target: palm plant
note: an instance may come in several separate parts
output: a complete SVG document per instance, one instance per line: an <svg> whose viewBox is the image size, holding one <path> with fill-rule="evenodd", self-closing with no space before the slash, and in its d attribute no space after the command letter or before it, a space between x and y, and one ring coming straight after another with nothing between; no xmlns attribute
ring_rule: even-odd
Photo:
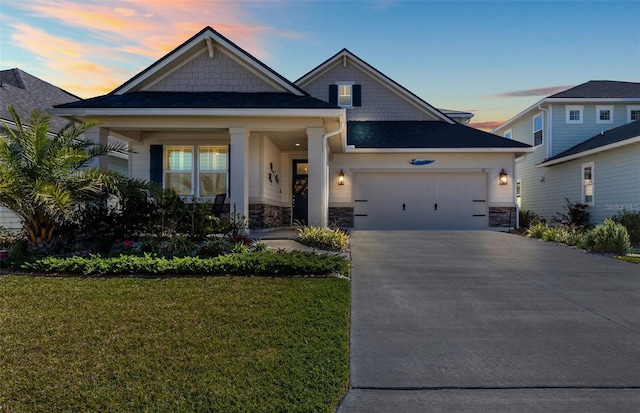
<svg viewBox="0 0 640 413"><path fill-rule="evenodd" d="M26 123L22 123L15 109L9 104L8 109L15 124L15 131L2 121L5 131L0 137L0 205L5 206L21 218L28 243L32 249L39 248L50 249L56 230L71 217L76 207L86 202L104 200L110 194L119 194L119 188L130 187L131 180L113 171L107 171L89 167L92 160L111 151L123 149L120 145L99 145L81 138L81 135L99 123L92 120L71 122L56 134L50 137L49 130L51 116L38 110L34 110ZM135 180L139 189L144 189L144 183Z"/></svg>

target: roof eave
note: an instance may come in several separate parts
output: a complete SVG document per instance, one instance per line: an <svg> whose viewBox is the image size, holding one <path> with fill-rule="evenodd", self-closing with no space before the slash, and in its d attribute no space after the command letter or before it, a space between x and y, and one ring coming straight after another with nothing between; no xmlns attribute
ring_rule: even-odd
<svg viewBox="0 0 640 413"><path fill-rule="evenodd" d="M481 148L369 148L355 147L352 145L347 145L344 152L355 153L513 153L519 156L518 154L530 153L533 152L533 148L505 148L499 147Z"/></svg>
<svg viewBox="0 0 640 413"><path fill-rule="evenodd" d="M547 161L541 163L536 165L536 167L546 167L555 165L577 159L586 156L609 150L615 149L632 144L636 143L640 143L640 135L635 137L629 138L621 141L584 151Z"/></svg>
<svg viewBox="0 0 640 413"><path fill-rule="evenodd" d="M48 110L48 113L59 116L82 117L99 116L183 116L188 117L211 116L251 116L288 117L345 117L346 110L342 108L231 108L56 108Z"/></svg>

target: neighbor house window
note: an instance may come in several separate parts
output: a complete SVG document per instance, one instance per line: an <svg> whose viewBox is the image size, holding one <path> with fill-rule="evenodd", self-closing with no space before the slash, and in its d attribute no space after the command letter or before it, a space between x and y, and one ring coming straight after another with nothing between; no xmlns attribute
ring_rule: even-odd
<svg viewBox="0 0 640 413"><path fill-rule="evenodd" d="M594 205L594 162L582 164L582 203L592 206Z"/></svg>
<svg viewBox="0 0 640 413"><path fill-rule="evenodd" d="M338 84L338 105L343 107L352 106L352 85L348 84Z"/></svg>
<svg viewBox="0 0 640 413"><path fill-rule="evenodd" d="M521 179L517 179L516 184L516 201L518 208L521 208L522 204L521 205L522 191L522 186Z"/></svg>
<svg viewBox="0 0 640 413"><path fill-rule="evenodd" d="M596 123L613 123L613 106L609 105L603 106L598 105L597 107L596 105Z"/></svg>
<svg viewBox="0 0 640 413"><path fill-rule="evenodd" d="M627 114L628 114L627 118L627 122L633 122L639 120L640 120L640 106L628 106L627 109Z"/></svg>
<svg viewBox="0 0 640 413"><path fill-rule="evenodd" d="M226 193L227 181L228 150L226 146L184 146L165 146L164 161L164 187L175 190L179 196L213 197L221 193ZM193 155L197 149L197 158Z"/></svg>
<svg viewBox="0 0 640 413"><path fill-rule="evenodd" d="M583 106L566 106L566 124L583 124Z"/></svg>
<svg viewBox="0 0 640 413"><path fill-rule="evenodd" d="M504 137L507 139L512 139L512 130L509 130L505 132Z"/></svg>
<svg viewBox="0 0 640 413"><path fill-rule="evenodd" d="M542 145L543 141L543 116L544 115L540 114L533 118L533 138L534 146L538 146Z"/></svg>

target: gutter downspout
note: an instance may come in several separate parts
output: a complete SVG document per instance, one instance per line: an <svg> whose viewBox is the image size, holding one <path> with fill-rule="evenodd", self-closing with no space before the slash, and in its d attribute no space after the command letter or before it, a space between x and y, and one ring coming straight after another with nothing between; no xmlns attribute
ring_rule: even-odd
<svg viewBox="0 0 640 413"><path fill-rule="evenodd" d="M545 113L545 116L542 118L546 120L547 127L545 128L543 123L543 130L547 130L546 151L545 159L549 159L551 150L550 146L551 134L551 128L550 115L549 109L542 108L542 104L539 104L537 107L539 110Z"/></svg>
<svg viewBox="0 0 640 413"><path fill-rule="evenodd" d="M340 117L340 124L339 128L328 132L322 135L322 157L321 161L324 166L323 171L323 180L325 184L324 189L323 203L324 216L322 222L323 226L328 226L328 215L329 193L329 186L328 171L329 169L327 159L327 146L328 138L342 132L345 127L345 123Z"/></svg>

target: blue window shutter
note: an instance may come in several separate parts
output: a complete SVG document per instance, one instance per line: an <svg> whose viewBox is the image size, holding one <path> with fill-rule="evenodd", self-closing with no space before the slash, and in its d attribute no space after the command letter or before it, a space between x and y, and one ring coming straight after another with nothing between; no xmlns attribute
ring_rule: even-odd
<svg viewBox="0 0 640 413"><path fill-rule="evenodd" d="M336 105L338 104L338 85L333 84L335 85L329 85L329 103Z"/></svg>
<svg viewBox="0 0 640 413"><path fill-rule="evenodd" d="M352 85L352 106L361 106L361 85Z"/></svg>
<svg viewBox="0 0 640 413"><path fill-rule="evenodd" d="M150 181L162 185L163 181L163 145L150 145Z"/></svg>

